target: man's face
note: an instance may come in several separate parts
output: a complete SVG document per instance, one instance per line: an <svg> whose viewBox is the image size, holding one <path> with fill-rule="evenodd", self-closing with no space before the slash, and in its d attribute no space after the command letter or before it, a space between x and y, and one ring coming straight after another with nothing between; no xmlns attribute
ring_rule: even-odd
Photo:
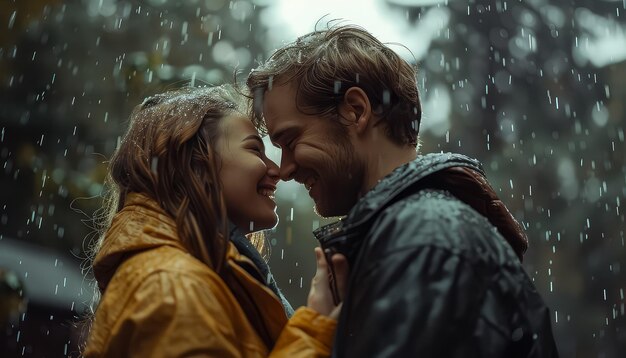
<svg viewBox="0 0 626 358"><path fill-rule="evenodd" d="M265 93L263 107L264 116L270 137L273 143L282 149L280 168L280 179L287 181L294 179L305 186L315 203L315 209L320 216L325 217L346 215L356 202L364 177L364 163L355 151L348 129L340 127L338 120L303 114L296 108L295 88L287 84L274 87Z"/></svg>

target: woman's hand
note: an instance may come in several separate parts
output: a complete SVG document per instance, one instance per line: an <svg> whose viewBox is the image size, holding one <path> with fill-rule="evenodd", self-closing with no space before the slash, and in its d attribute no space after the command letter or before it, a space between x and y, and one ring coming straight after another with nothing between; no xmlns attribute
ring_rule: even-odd
<svg viewBox="0 0 626 358"><path fill-rule="evenodd" d="M329 281L330 269L321 248L316 247L315 250L317 265L316 273L312 280L307 302L307 306L320 313L335 319L338 319L342 304L334 305L333 298ZM349 269L347 260L343 254L334 254L331 259L335 274L334 278L340 300L340 302L343 298L347 282Z"/></svg>

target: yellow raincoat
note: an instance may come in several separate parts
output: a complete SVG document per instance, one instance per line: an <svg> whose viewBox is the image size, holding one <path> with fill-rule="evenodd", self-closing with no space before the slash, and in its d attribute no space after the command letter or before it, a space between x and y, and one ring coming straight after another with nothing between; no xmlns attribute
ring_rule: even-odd
<svg viewBox="0 0 626 358"><path fill-rule="evenodd" d="M328 357L337 321L304 307L298 309L289 321L277 296L267 287L252 276L244 268L253 265L252 261L239 253L233 244L229 243L227 261L232 273L229 285L209 267L189 254L180 243L177 237L175 223L152 199L140 194L128 194L124 208L115 216L103 245L94 262L94 272L103 295L97 310L84 353L85 357L178 357L182 356L229 357Z"/></svg>

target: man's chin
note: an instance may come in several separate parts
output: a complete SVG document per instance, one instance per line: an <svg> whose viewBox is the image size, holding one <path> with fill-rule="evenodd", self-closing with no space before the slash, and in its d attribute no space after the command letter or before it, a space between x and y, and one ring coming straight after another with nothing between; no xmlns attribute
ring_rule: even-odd
<svg viewBox="0 0 626 358"><path fill-rule="evenodd" d="M325 215L325 210L321 209L320 208L317 204L315 204L313 210L314 208L314 213L320 217L324 218L328 218L330 216Z"/></svg>
<svg viewBox="0 0 626 358"><path fill-rule="evenodd" d="M329 218L343 216L347 214L347 210L346 212L340 212L340 210L336 210L339 208L331 208L328 206L316 202L314 206L314 210L315 214L323 218Z"/></svg>

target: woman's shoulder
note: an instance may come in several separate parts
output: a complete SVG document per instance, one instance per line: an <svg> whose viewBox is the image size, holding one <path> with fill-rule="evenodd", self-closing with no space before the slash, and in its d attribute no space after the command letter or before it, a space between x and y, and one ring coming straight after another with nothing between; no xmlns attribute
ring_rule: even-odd
<svg viewBox="0 0 626 358"><path fill-rule="evenodd" d="M148 300L153 304L183 306L188 306L192 303L200 302L204 304L222 306L231 304L233 299L227 286L217 273L191 255L174 247L164 246L139 253L128 259L120 266L107 287L102 302L111 309L110 303L120 309L125 306L134 306L144 300Z"/></svg>
<svg viewBox="0 0 626 358"><path fill-rule="evenodd" d="M127 280L140 284L153 276L158 276L172 279L173 280L184 279L188 281L199 281L205 283L222 281L218 274L212 269L189 253L180 249L179 247L165 245L135 254L129 258L119 267L118 271L121 271L121 275L115 275Z"/></svg>
<svg viewBox="0 0 626 358"><path fill-rule="evenodd" d="M192 335L199 346L216 343L210 338L220 335L234 338L239 327L245 324L245 316L223 280L210 268L183 251L174 248L160 247L133 256L121 265L108 286L97 309L91 336L91 346L96 350L111 346L126 347L131 338L136 336L136 332L147 332L152 335L161 337L158 344L170 345L164 343L178 340L176 332L185 332L186 338ZM190 332L189 327L194 327L194 331Z"/></svg>

